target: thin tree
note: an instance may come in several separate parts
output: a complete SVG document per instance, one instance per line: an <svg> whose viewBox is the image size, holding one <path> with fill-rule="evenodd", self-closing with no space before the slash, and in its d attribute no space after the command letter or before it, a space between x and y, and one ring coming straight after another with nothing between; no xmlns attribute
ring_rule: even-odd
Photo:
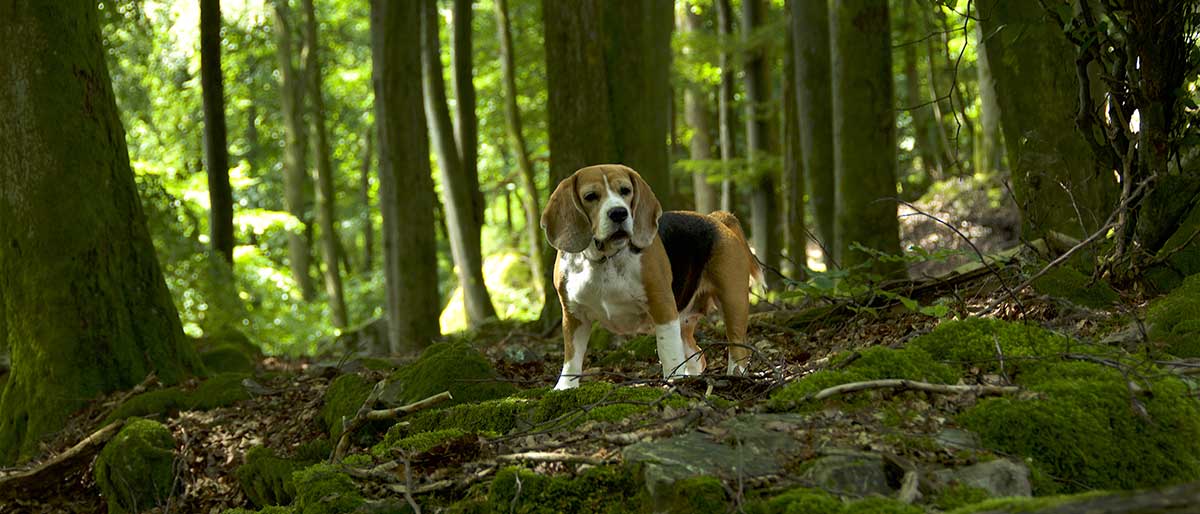
<svg viewBox="0 0 1200 514"><path fill-rule="evenodd" d="M815 235L821 245L831 248L834 242L834 214L835 191L832 128L832 94L830 88L830 48L828 2L800 0L792 0L791 30L795 64L795 77L801 166L814 219L813 226Z"/></svg>
<svg viewBox="0 0 1200 514"><path fill-rule="evenodd" d="M317 172L317 218L321 231L322 258L325 270L324 276L327 295L335 326L341 329L349 325L339 265L341 258L341 248L336 227L335 189L333 179L333 171L322 87L322 72L315 6L313 0L303 0L305 15L304 35L306 51L305 62L307 93L311 107L309 121Z"/></svg>
<svg viewBox="0 0 1200 514"><path fill-rule="evenodd" d="M421 67L420 2L397 2L389 0L371 0L372 65L380 188L379 202L383 220L382 237L387 297L389 345L393 353L417 351L428 345L440 332L438 321L440 302L438 291L436 244L434 213L436 203L429 161L429 147L420 75L413 72Z"/></svg>
<svg viewBox="0 0 1200 514"><path fill-rule="evenodd" d="M275 32L280 72L280 92L284 122L284 147L283 180L285 192L284 200L285 208L303 226L288 232L289 262L293 277L305 301L311 301L315 296L315 288L310 274L311 264L311 249L301 229L305 229L309 224L308 218L309 198L307 189L310 184L307 171L307 135L303 120L304 86L300 71L294 63L292 17L288 0L275 0Z"/></svg>
<svg viewBox="0 0 1200 514"><path fill-rule="evenodd" d="M980 106L980 141L977 149L976 170L983 172L1004 172L1004 155L1000 122L1000 109L995 80L992 73L980 24L975 24L976 48L977 59L976 63Z"/></svg>
<svg viewBox="0 0 1200 514"><path fill-rule="evenodd" d="M778 269L780 258L780 238L778 210L775 187L777 171L763 163L769 159L771 153L769 100L766 49L764 45L753 43L753 33L764 24L766 12L765 0L742 0L742 42L748 47L744 56L745 68L744 76L746 95L745 109L746 123L747 158L751 168L758 179L753 188L751 200L751 239L757 256L770 268ZM775 274L768 274L768 282L773 284L779 277Z"/></svg>
<svg viewBox="0 0 1200 514"><path fill-rule="evenodd" d="M133 387L152 372L170 385L203 368L183 334L175 306L162 276L137 193L105 58L95 1L84 0L18 0L0 3L0 113L0 241L0 288L8 301L0 304L0 337L12 350L12 370L0 400L0 465L35 455L44 436L62 429L68 416L98 394Z"/></svg>
<svg viewBox="0 0 1200 514"><path fill-rule="evenodd" d="M495 0L494 4L501 58L501 69L505 94L505 107L506 127L511 151L516 155L522 191L525 198L523 205L526 235L529 246L530 270L543 270L542 255L542 236L539 227L540 209L533 165L524 139L517 89L513 47L507 0ZM547 293L542 273L534 272L535 286L543 295Z"/></svg>
<svg viewBox="0 0 1200 514"><path fill-rule="evenodd" d="M221 63L221 16L219 0L200 0L201 79L205 127L204 133L206 164L210 204L210 234L213 251L224 259L231 267L233 262L234 235L233 230L233 201L228 169L228 155L223 82Z"/></svg>
<svg viewBox="0 0 1200 514"><path fill-rule="evenodd" d="M370 176L372 169L372 161L375 155L374 146L374 128L368 128L362 137L362 148L360 168L360 199L363 209L363 271L370 271L374 268L375 227L374 229Z"/></svg>
<svg viewBox="0 0 1200 514"><path fill-rule="evenodd" d="M709 97L702 86L695 84L687 84L684 91L684 109L686 122L691 127L692 133L689 149L689 159L696 161L705 161L713 159L712 116ZM695 207L697 211L706 213L718 210L720 198L715 186L709 181L706 173L697 171L692 174ZM700 15L692 11L685 5L679 18L679 23L682 33L698 33L703 30L703 21Z"/></svg>
<svg viewBox="0 0 1200 514"><path fill-rule="evenodd" d="M718 92L718 112L720 155L722 161L723 175L721 183L721 192L720 209L734 213L737 191L732 178L732 160L736 158L735 140L737 123L735 105L736 74L734 68L732 51L728 50L732 45L734 17L730 0L715 0L718 19L719 44L721 48L719 59L719 66L721 70L721 81Z"/></svg>
<svg viewBox="0 0 1200 514"><path fill-rule="evenodd" d="M805 184L802 169L802 159L799 132L799 122L795 68L795 54L792 50L791 32L785 38L786 42L784 59L783 86L783 159L782 181L783 187L784 249L791 263L791 279L803 279L806 271L806 260L807 233L805 224L804 207Z"/></svg>
<svg viewBox="0 0 1200 514"><path fill-rule="evenodd" d="M464 305L469 325L475 327L496 316L482 273L482 255L480 237L482 222L481 200L474 160L476 149L469 152L473 163L468 167L464 163L451 121L446 96L438 31L439 26L436 0L422 0L422 71L425 100L425 113L438 162L442 184L442 202L445 207L446 226L458 280L463 291ZM472 103L469 107L459 106L460 124L464 116L474 123L473 86L469 88ZM470 54L458 59L457 66L466 66L467 82L470 82ZM470 145L477 145L476 129L466 129ZM461 110L470 108L471 114L465 116Z"/></svg>
<svg viewBox="0 0 1200 514"><path fill-rule="evenodd" d="M871 257L868 253L851 249L855 243L869 249L895 254L900 252L896 201L895 124L889 13L887 3L874 0L844 0L833 5L830 18L833 109L833 137L836 190L835 258L846 268L867 262L872 271L885 275L898 272L897 266Z"/></svg>

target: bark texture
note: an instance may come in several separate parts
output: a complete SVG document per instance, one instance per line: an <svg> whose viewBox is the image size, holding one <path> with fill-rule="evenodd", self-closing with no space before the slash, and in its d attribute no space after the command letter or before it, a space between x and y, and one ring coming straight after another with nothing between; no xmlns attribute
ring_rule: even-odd
<svg viewBox="0 0 1200 514"><path fill-rule="evenodd" d="M722 50L718 60L721 71L721 82L718 92L718 112L720 157L723 162L724 174L721 184L720 210L735 212L737 190L731 178L732 171L730 161L736 157L736 147L735 143L737 119L734 104L735 99L736 79L732 53L727 50ZM717 9L719 41L722 49L726 49L731 45L734 17L730 0L714 0Z"/></svg>
<svg viewBox="0 0 1200 514"><path fill-rule="evenodd" d="M372 169L372 163L375 153L373 128L369 128L363 136L363 149L360 166L360 201L362 202L363 214L363 270L369 272L374 268L375 243L375 229L373 221L373 215L370 176Z"/></svg>
<svg viewBox="0 0 1200 514"><path fill-rule="evenodd" d="M309 224L309 182L307 168L307 136L303 121L304 87L300 71L294 63L292 16L288 0L276 0L275 5L276 12L275 27L280 74L280 92L284 122L284 145L283 180L285 191L284 201L286 210L304 225L288 232L289 262L293 277L306 302L315 298L315 288L310 274L311 264L311 252L307 239L303 233Z"/></svg>
<svg viewBox="0 0 1200 514"><path fill-rule="evenodd" d="M221 19L219 0L200 0L201 78L205 126L204 130L205 152L210 204L210 234L213 251L221 256L232 267L234 242L233 223L233 201L228 169L227 129L225 116L224 93L221 63L221 39L220 35Z"/></svg>
<svg viewBox="0 0 1200 514"><path fill-rule="evenodd" d="M1106 220L1115 202L1118 191L1111 171L1097 165L1086 142L1075 130L1078 84L1074 68L1075 52L1060 28L1044 14L1037 0L984 0L978 4L989 66L993 74L1001 112L1001 124L1017 204L1022 214L1023 238L1032 240L1052 230L1081 239L1097 230Z"/></svg>
<svg viewBox="0 0 1200 514"><path fill-rule="evenodd" d="M870 271L886 275L899 272L898 266L873 259L866 252L849 249L856 243L867 248L893 254L900 252L896 203L895 124L889 14L888 3L874 0L845 0L831 6L831 58L833 106L833 137L836 185L835 257L846 268L869 262Z"/></svg>
<svg viewBox="0 0 1200 514"><path fill-rule="evenodd" d="M342 259L341 245L336 227L336 195L333 180L333 171L322 87L322 74L317 27L318 23L313 0L303 0L305 15L304 35L306 42L305 62L307 86L307 95L310 99L311 111L309 119L317 172L317 220L321 230L321 244L325 286L334 325L339 328L346 328L349 322L346 309L339 265Z"/></svg>
<svg viewBox="0 0 1200 514"><path fill-rule="evenodd" d="M442 186L442 199L456 274L464 296L464 303L469 325L475 327L496 316L482 274L482 255L480 243L480 231L482 224L482 209L473 149L469 153L472 159L470 165L465 164L456 139L447 102L438 31L439 26L436 0L422 0L422 71L425 102L425 113L438 160ZM469 123L474 124L474 102L470 106ZM464 117L460 98L460 121ZM474 134L475 130L471 127L466 133Z"/></svg>
<svg viewBox="0 0 1200 514"><path fill-rule="evenodd" d="M752 46L753 32L764 24L767 9L764 0L742 0L743 43L750 47L744 57L745 61L746 121L747 158L753 171L758 177L754 186L751 199L751 242L758 258L770 268L779 269L781 229L776 194L777 168L765 165L771 156L771 110L765 47L761 44ZM779 277L773 273L767 273L767 282L773 286Z"/></svg>
<svg viewBox="0 0 1200 514"><path fill-rule="evenodd" d="M183 335L178 315L160 270L137 193L105 59L95 2L83 0L41 1L23 0L0 3L0 242L0 286L6 301L0 304L0 337L12 351L12 370L0 400L0 466L34 455L43 436L60 429L67 416L98 394L134 386L153 371L166 383L174 383L203 368Z"/></svg>
<svg viewBox="0 0 1200 514"><path fill-rule="evenodd" d="M790 277L795 280L801 279L805 276L807 232L805 224L804 207L805 184L802 169L802 155L800 149L798 106L796 95L795 68L795 55L789 34L786 38L783 80L783 157L782 181L783 189L784 247L790 266Z"/></svg>
<svg viewBox="0 0 1200 514"><path fill-rule="evenodd" d="M713 123L709 96L700 85L688 84L684 91L684 109L685 119L692 131L689 147L689 158L694 161L709 160L713 159L713 139L712 135ZM706 213L718 210L720 198L716 187L709 182L707 174L697 171L692 174L695 210ZM700 32L703 28L701 16L685 8L680 21L683 32Z"/></svg>
<svg viewBox="0 0 1200 514"><path fill-rule="evenodd" d="M434 212L436 203L429 164L429 150L420 76L416 71L421 67L420 44L420 2L371 1L371 18L373 82L375 94L375 120L379 153L380 204L383 220L384 267L387 286L387 308L389 341L392 353L411 352L422 349L439 335L440 300L438 292Z"/></svg>
<svg viewBox="0 0 1200 514"><path fill-rule="evenodd" d="M814 218L813 233L823 246L832 248L834 242L835 198L834 163L832 129L832 103L830 59L829 17L827 3L819 1L793 0L791 22L792 39L795 56L795 77L801 165Z"/></svg>

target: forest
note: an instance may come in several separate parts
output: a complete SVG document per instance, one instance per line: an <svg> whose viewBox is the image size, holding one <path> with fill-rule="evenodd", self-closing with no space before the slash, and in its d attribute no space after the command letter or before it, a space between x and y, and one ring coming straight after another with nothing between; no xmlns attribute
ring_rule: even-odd
<svg viewBox="0 0 1200 514"><path fill-rule="evenodd" d="M1200 513L1200 3L1186 0L0 0L0 513L744 513L757 514Z"/></svg>

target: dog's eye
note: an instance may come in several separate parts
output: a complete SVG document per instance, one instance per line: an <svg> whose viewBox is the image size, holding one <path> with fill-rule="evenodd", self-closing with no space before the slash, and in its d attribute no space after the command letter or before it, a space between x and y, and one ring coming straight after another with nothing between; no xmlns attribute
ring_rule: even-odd
<svg viewBox="0 0 1200 514"><path fill-rule="evenodd" d="M632 193L632 190L628 187L621 187L619 190L620 195L623 196L627 196Z"/></svg>
<svg viewBox="0 0 1200 514"><path fill-rule="evenodd" d="M597 193L593 192L588 193L584 195L584 200L590 202L592 202L598 200L599 196Z"/></svg>

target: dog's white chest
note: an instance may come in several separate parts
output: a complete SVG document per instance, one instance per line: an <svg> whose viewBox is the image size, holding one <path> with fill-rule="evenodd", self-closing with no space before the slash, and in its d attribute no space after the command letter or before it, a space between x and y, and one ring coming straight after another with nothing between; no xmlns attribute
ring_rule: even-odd
<svg viewBox="0 0 1200 514"><path fill-rule="evenodd" d="M598 321L605 328L616 333L628 334L648 331L652 326L647 306L647 297L643 283L640 256L627 251L623 251L602 262L591 261L581 254L564 254L562 258L567 306L574 313L591 321Z"/></svg>

